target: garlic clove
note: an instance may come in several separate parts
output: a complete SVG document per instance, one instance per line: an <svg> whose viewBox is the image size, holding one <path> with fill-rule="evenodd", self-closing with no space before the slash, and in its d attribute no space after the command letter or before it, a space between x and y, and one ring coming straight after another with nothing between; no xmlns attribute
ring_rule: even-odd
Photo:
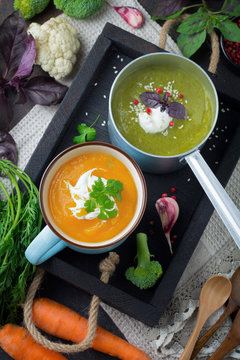
<svg viewBox="0 0 240 360"><path fill-rule="evenodd" d="M143 15L140 10L137 9L137 8L126 6L115 6L110 3L107 0L106 2L107 4L117 11L120 16L132 27L134 28L138 28L142 26L144 23L144 19Z"/></svg>
<svg viewBox="0 0 240 360"><path fill-rule="evenodd" d="M164 197L157 200L155 205L158 213L160 217L164 233L167 239L169 246L171 254L173 254L173 252L170 237L170 233L179 215L179 207L177 201L172 198L168 197Z"/></svg>

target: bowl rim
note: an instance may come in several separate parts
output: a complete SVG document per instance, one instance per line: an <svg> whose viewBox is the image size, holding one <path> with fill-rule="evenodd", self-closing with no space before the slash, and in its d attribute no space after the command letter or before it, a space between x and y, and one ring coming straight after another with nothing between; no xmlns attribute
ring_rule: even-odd
<svg viewBox="0 0 240 360"><path fill-rule="evenodd" d="M215 87L210 77L198 64L182 55L172 53L168 52L156 52L148 54L139 57L135 59L126 65L119 73L115 79L111 87L110 92L108 105L109 113L111 120L115 130L120 138L131 148L135 151L145 156L150 157L156 159L169 159L180 158L178 157L184 158L188 155L200 148L201 148L208 138L214 129L218 118L219 110L219 102L217 92ZM138 148L133 145L122 135L117 126L114 119L112 112L112 100L114 88L120 76L124 73L127 68L131 66L136 62L140 61L142 58L149 57L153 56L171 56L183 59L187 62L191 63L195 66L202 72L209 82L211 86L215 96L216 102L216 106L215 117L211 127L209 131L202 141L197 145L193 148L185 152L173 155L157 155L146 152Z"/></svg>
<svg viewBox="0 0 240 360"><path fill-rule="evenodd" d="M130 235L136 228L139 224L144 214L146 208L147 200L147 187L145 179L143 174L139 166L133 158L124 151L120 149L114 145L108 143L97 141L92 141L85 143L77 144L69 147L65 149L61 152L49 163L44 172L41 179L39 189L39 197L40 207L44 220L46 224L51 230L51 231L61 239L70 245L82 249L92 250L103 249L120 243ZM141 183L142 195L143 197L139 212L134 222L128 232L118 238L113 242L111 242L111 239L104 241L107 243L105 244L98 245L98 243L88 243L80 244L73 242L66 238L61 234L57 231L49 220L46 213L44 205L43 194L43 190L46 179L49 172L54 164L63 156L67 153L77 148L84 147L91 147L96 145L111 148L124 155L133 165L139 177ZM121 232L125 231L123 229Z"/></svg>

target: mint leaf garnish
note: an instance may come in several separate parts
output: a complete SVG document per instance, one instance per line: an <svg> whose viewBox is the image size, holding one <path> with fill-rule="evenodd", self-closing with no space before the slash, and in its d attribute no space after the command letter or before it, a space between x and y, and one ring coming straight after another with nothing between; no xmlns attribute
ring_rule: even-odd
<svg viewBox="0 0 240 360"><path fill-rule="evenodd" d="M101 209L99 214L97 218L104 220L118 216L118 210L114 208L114 201L110 197L116 198L118 201L122 201L121 191L123 190L123 185L120 181L112 179L107 180L107 184L105 185L100 177L95 181L92 187L92 191L90 193L90 199L85 202L84 206L87 212L93 212L97 208Z"/></svg>

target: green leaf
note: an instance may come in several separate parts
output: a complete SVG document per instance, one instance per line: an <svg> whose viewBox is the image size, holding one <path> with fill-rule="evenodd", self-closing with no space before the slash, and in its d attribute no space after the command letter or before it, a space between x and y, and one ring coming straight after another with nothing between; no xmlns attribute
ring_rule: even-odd
<svg viewBox="0 0 240 360"><path fill-rule="evenodd" d="M211 15L211 16L208 20L206 28L207 32L210 34L214 28L215 28L217 23L222 22L228 19L228 16L226 15Z"/></svg>
<svg viewBox="0 0 240 360"><path fill-rule="evenodd" d="M222 11L227 14L233 16L239 16L240 12L240 1L238 0L225 0L223 5L222 7Z"/></svg>
<svg viewBox="0 0 240 360"><path fill-rule="evenodd" d="M183 21L179 27L178 27L177 31L181 33L188 34L192 34L197 33L205 29L208 21L208 14L205 8L199 8L197 12L191 15Z"/></svg>
<svg viewBox="0 0 240 360"><path fill-rule="evenodd" d="M90 213L88 212L93 212L95 210L96 206L97 205L95 200L93 199L88 199L90 200L86 200L84 204L84 206L87 212Z"/></svg>
<svg viewBox="0 0 240 360"><path fill-rule="evenodd" d="M100 208L100 212L98 216L98 218L104 220L108 220L109 218L109 217L106 212L105 212L103 208Z"/></svg>
<svg viewBox="0 0 240 360"><path fill-rule="evenodd" d="M216 27L220 30L223 35L227 40L236 42L240 42L240 28L238 28L237 24L236 24L229 20L225 20L224 22L217 22L215 26Z"/></svg>
<svg viewBox="0 0 240 360"><path fill-rule="evenodd" d="M118 198L116 199L120 201L122 200L121 193L120 193L123 189L123 185L120 181L112 179L109 179L107 182L107 186L106 190L109 195L113 197Z"/></svg>
<svg viewBox="0 0 240 360"><path fill-rule="evenodd" d="M84 135L78 135L80 136L76 136L73 138L73 142L76 144L85 143L86 141L86 136Z"/></svg>
<svg viewBox="0 0 240 360"><path fill-rule="evenodd" d="M206 30L203 30L203 31L193 34L180 34L178 37L177 42L180 49L185 57L190 58L201 46L204 42L206 38Z"/></svg>
<svg viewBox="0 0 240 360"><path fill-rule="evenodd" d="M102 177L98 177L98 178L95 182L92 187L92 191L90 194L91 196L91 193L93 198L95 196L95 192L96 192L98 196L100 193L105 191L105 186L101 178Z"/></svg>
<svg viewBox="0 0 240 360"><path fill-rule="evenodd" d="M87 140L90 141L94 140L96 136L96 130L94 128L88 127L85 123L81 123L83 124L78 125L77 129L80 135L83 135L85 137L85 141L84 142Z"/></svg>
<svg viewBox="0 0 240 360"><path fill-rule="evenodd" d="M112 179L108 179L106 186L99 176L95 182L92 187L92 191L90 193L90 199L86 201L84 205L87 212L93 212L97 206L100 210L98 217L103 220L106 220L111 217L116 217L118 213L118 209L114 209L114 201L109 197L111 196L121 201L121 192L123 189L123 185L120 181Z"/></svg>
<svg viewBox="0 0 240 360"><path fill-rule="evenodd" d="M84 123L79 124L77 127L77 131L79 132L80 136L76 136L73 138L73 142L77 144L80 143L84 143L87 141L92 141L95 139L96 135L96 131L93 127L93 126L98 120L100 116L100 114L99 114L93 123L89 126L88 126Z"/></svg>
<svg viewBox="0 0 240 360"><path fill-rule="evenodd" d="M118 213L117 209L112 209L114 210L106 210L106 212L109 218L113 218L117 216L118 214Z"/></svg>

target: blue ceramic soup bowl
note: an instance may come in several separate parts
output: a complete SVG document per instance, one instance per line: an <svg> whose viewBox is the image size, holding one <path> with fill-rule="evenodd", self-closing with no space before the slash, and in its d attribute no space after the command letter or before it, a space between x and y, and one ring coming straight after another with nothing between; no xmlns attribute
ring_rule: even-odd
<svg viewBox="0 0 240 360"><path fill-rule="evenodd" d="M89 254L97 254L110 251L122 244L138 225L144 213L147 199L147 193L145 179L139 167L133 159L128 154L114 146L103 142L93 142L89 143L79 144L66 149L54 158L45 171L42 178L39 191L40 205L43 216L46 226L38 235L29 246L25 253L28 260L33 264L39 264L45 261L60 251L67 247L79 252ZM86 236L86 242L77 240L67 235L57 226L52 217L48 198L49 188L53 177L62 165L72 159L78 156L90 153L102 153L110 155L121 161L127 168L130 172L134 180L137 191L137 203L135 213L129 224L118 234L112 238L105 241L93 243L88 242Z"/></svg>

